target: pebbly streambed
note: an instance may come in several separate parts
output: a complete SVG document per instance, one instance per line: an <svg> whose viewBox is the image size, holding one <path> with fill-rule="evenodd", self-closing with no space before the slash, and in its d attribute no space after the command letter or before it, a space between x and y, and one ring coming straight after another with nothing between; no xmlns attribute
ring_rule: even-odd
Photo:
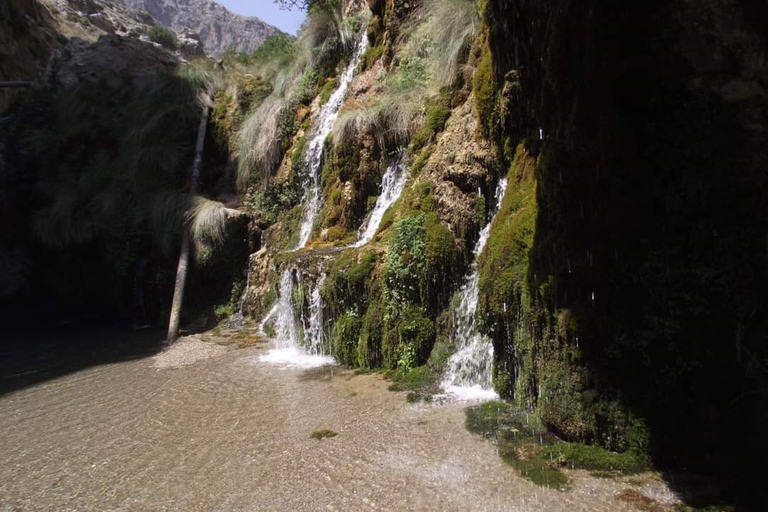
<svg viewBox="0 0 768 512"><path fill-rule="evenodd" d="M181 340L169 353L96 366L0 396L0 511L122 510L249 511L273 510L596 511L637 510L636 504L615 497L628 488L637 488L663 506L673 506L678 500L654 474L616 479L596 479L583 472L569 472L573 485L566 492L539 487L518 475L498 457L494 445L465 430L465 404L408 404L403 393L388 392L389 383L376 374L361 375L335 366L308 369L270 363L259 358L270 348L265 344L239 349L214 343L223 340L204 336ZM323 428L339 434L319 441L310 436Z"/></svg>

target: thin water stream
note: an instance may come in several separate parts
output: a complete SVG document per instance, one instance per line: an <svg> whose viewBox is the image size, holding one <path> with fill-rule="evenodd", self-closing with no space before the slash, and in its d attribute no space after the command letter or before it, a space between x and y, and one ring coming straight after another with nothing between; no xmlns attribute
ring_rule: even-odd
<svg viewBox="0 0 768 512"><path fill-rule="evenodd" d="M493 445L465 431L463 408L456 404L433 406L408 404L403 394L386 391L388 383L373 375L360 375L332 366L308 371L261 362L262 347L212 350L206 358L188 366L171 365L173 352L154 357L94 367L0 397L0 511L217 511L412 510L435 511L630 511L633 507L613 497L628 484L576 475L573 489L565 493L538 487L520 477L500 460ZM339 433L336 437L319 441L310 438L312 431L327 428ZM218 347L211 342L195 341L196 345ZM194 343L182 340L174 349Z"/></svg>
<svg viewBox="0 0 768 512"><path fill-rule="evenodd" d="M491 219L481 232L474 249L474 261L470 272L467 276L460 292L458 305L453 309L454 327L453 333L456 351L449 359L442 383L443 388L447 394L460 399L472 400L483 399L490 400L498 396L493 389L492 379L493 345L490 339L477 331L476 324L476 316L479 291L479 271L477 267L477 259L484 249L490 235L490 230L493 220L501 205L507 186L507 179L502 179L496 189Z"/></svg>
<svg viewBox="0 0 768 512"><path fill-rule="evenodd" d="M409 171L404 150L400 150L395 155L382 178L381 190L373 209L364 222L359 231L359 237L352 247L361 247L370 241L377 232L382 219L386 212L399 198L409 177Z"/></svg>
<svg viewBox="0 0 768 512"><path fill-rule="evenodd" d="M305 196L306 210L305 216L300 228L300 234L297 249L303 248L309 240L314 224L315 219L320 209L320 168L322 161L325 140L332 130L346 97L348 88L368 44L367 30L363 27L360 38L349 64L341 76L339 86L319 112L314 130L307 146L304 161L305 167L309 173L308 189Z"/></svg>

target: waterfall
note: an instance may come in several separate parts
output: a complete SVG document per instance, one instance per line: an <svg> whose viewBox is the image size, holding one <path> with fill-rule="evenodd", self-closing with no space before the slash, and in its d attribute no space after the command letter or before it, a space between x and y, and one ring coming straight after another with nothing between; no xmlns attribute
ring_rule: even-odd
<svg viewBox="0 0 768 512"><path fill-rule="evenodd" d="M306 318L301 307L297 308L293 301L294 269L288 268L282 272L278 291L279 298L262 321L259 328L262 334L267 335L267 326L271 324L274 331L274 348L259 358L263 361L296 367L309 368L334 363L333 357L324 354L324 339L321 290L326 274L321 274L310 295L309 314ZM300 340L300 335L303 334L305 349ZM300 324L302 329L300 333L299 328Z"/></svg>
<svg viewBox="0 0 768 512"><path fill-rule="evenodd" d="M378 197L374 208L361 227L359 233L358 241L353 244L353 247L361 247L371 240L375 234L385 213L391 205L395 203L400 196L402 192L409 175L409 170L406 162L404 151L400 150L390 163L382 179L380 195Z"/></svg>
<svg viewBox="0 0 768 512"><path fill-rule="evenodd" d="M312 292L310 298L309 318L305 330L305 339L307 350L310 355L325 355L324 338L324 322L322 308L322 299L320 291L325 281L326 273L322 273Z"/></svg>
<svg viewBox="0 0 768 512"><path fill-rule="evenodd" d="M448 361L442 384L443 389L447 394L464 400L497 398L497 394L493 391L492 380L493 345L488 337L478 333L475 325L478 295L479 272L477 266L477 258L482 252L489 238L492 221L499 209L507 186L507 179L501 179L495 194L495 206L491 220L482 230L473 251L475 259L460 291L460 300L453 310L454 326L454 340L457 350Z"/></svg>
<svg viewBox="0 0 768 512"><path fill-rule="evenodd" d="M310 187L305 198L307 205L305 217L300 228L300 236L297 249L303 248L308 241L312 231L315 219L320 209L320 170L325 140L330 133L334 125L345 99L349 84L354 77L355 71L368 44L367 31L364 26L361 32L361 37L350 62L340 79L340 85L320 111L317 118L318 122L311 139L308 143L304 159L305 168L309 171Z"/></svg>
<svg viewBox="0 0 768 512"><path fill-rule="evenodd" d="M295 311L293 299L293 273L291 269L287 269L282 273L279 288L279 293L277 313L274 329L275 329L275 347L278 349L288 349L298 347L298 333L296 324Z"/></svg>

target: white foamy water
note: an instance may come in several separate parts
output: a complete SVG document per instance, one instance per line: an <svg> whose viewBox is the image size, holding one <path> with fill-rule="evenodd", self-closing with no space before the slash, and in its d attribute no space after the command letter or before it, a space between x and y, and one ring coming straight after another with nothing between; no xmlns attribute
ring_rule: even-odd
<svg viewBox="0 0 768 512"><path fill-rule="evenodd" d="M303 248L308 241L312 231L315 219L320 209L320 168L322 161L325 140L332 130L340 110L343 105L349 85L355 75L355 71L368 44L367 31L364 26L361 32L361 38L350 62L340 79L340 85L320 111L317 118L317 125L311 139L308 143L304 160L305 167L309 172L309 186L305 198L307 206L305 216L300 228L300 236L297 249Z"/></svg>
<svg viewBox="0 0 768 512"><path fill-rule="evenodd" d="M322 273L311 294L310 301L309 319L305 327L305 337L309 354L322 356L325 354L324 337L324 320L322 308L323 306L320 291L326 279L326 274Z"/></svg>
<svg viewBox="0 0 768 512"><path fill-rule="evenodd" d="M365 221L359 232L359 239L352 247L361 247L370 241L377 231L384 215L391 205L397 201L401 194L409 176L409 170L405 160L405 151L399 151L390 163L382 179L380 194L372 211Z"/></svg>
<svg viewBox="0 0 768 512"><path fill-rule="evenodd" d="M258 358L262 361L297 368L312 368L334 363L334 358L325 354L321 289L326 276L322 273L310 294L309 316L305 317L297 308L293 301L294 271L289 268L282 272L279 288L279 298L261 322L259 329L262 334L266 335L266 326L271 325L274 332L273 340L274 348ZM301 344L299 326L301 326L305 347Z"/></svg>
<svg viewBox="0 0 768 512"><path fill-rule="evenodd" d="M477 258L482 252L489 238L491 225L506 191L507 180L502 178L496 190L494 212L490 221L481 232L473 252L475 256L471 271L460 291L460 301L453 311L454 323L454 340L457 350L449 359L442 383L445 394L458 400L489 400L499 397L493 389L492 380L493 345L490 339L476 330L479 274L477 266Z"/></svg>
<svg viewBox="0 0 768 512"><path fill-rule="evenodd" d="M298 348L289 348L279 349L275 348L270 350L265 354L259 356L259 361L268 363L281 365L286 367L302 369L319 367L336 363L332 356L316 355L309 354Z"/></svg>

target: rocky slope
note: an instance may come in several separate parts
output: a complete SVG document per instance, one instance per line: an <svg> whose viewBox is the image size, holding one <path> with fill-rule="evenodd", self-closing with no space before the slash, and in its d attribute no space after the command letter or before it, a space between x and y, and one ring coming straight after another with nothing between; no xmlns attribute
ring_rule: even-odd
<svg viewBox="0 0 768 512"><path fill-rule="evenodd" d="M100 36L111 34L127 38L133 38L151 44L149 34L155 23L151 16L116 3L98 0L13 0L0 5L0 74L0 80L39 80L53 51L64 47L71 38L87 42L95 42ZM188 29L179 31L175 47L169 50L186 59L205 57L199 36ZM18 90L4 88L0 93L0 110L4 109Z"/></svg>
<svg viewBox="0 0 768 512"><path fill-rule="evenodd" d="M178 32L187 27L199 34L207 52L220 56L229 48L233 47L240 52L250 53L260 46L269 36L281 33L280 30L254 17L247 17L235 14L212 0L188 0L184 1L168 0L119 0L126 5L134 9L149 13L157 22Z"/></svg>

